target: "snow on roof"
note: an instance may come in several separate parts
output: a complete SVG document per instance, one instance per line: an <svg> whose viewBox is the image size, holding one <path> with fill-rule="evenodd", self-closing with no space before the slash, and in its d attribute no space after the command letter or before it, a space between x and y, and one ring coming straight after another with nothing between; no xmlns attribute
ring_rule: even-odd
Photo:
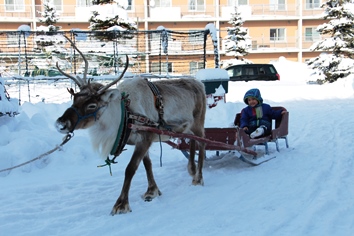
<svg viewBox="0 0 354 236"><path fill-rule="evenodd" d="M229 76L226 70L225 69L215 68L213 69L203 69L199 70L196 74L196 79L199 80L203 81L206 80L229 80Z"/></svg>

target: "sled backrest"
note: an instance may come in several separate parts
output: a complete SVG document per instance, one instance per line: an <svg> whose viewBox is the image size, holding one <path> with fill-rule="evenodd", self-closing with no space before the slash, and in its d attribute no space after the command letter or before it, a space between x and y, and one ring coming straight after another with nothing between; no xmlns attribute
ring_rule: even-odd
<svg viewBox="0 0 354 236"><path fill-rule="evenodd" d="M289 112L284 113L279 119L275 119L273 123L274 123L275 128L273 129L272 130L270 135L261 137L256 139L251 139L248 134L245 133L244 130L240 129L239 132L239 141L241 141L237 144L243 147L250 147L254 145L258 145L260 144L265 145L267 155L268 153L268 147L267 143L270 142L275 142L277 151L279 151L278 140L279 139L285 139L286 145L287 148L288 146L288 142L287 137L288 133L289 117ZM241 113L237 113L235 118L234 123L236 126L240 126L240 122L242 110ZM278 107L272 107L273 110L282 110L285 108L280 106Z"/></svg>
<svg viewBox="0 0 354 236"><path fill-rule="evenodd" d="M280 117L280 118L275 120L275 129L272 129L272 139L274 139L287 136L288 134L289 116L289 112L287 112ZM280 107L272 107L273 110L284 110L284 107Z"/></svg>
<svg viewBox="0 0 354 236"><path fill-rule="evenodd" d="M274 122L275 127L274 129L282 128L281 129L283 134L285 135L285 133L288 134L288 112L286 112L283 116L278 119L274 119L275 123ZM242 110L241 112L236 114L234 122L235 127L236 126L240 126L240 122ZM272 107L273 110L282 110L286 108L279 106L275 106L277 107Z"/></svg>

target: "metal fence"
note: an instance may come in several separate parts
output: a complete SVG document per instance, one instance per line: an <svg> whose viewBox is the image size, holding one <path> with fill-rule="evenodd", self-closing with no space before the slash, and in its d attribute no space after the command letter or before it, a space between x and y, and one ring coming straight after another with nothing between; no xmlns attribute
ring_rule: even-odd
<svg viewBox="0 0 354 236"><path fill-rule="evenodd" d="M125 55L129 56L130 62L129 71L133 73L149 73L162 74L193 75L198 69L205 68L206 62L206 54L214 54L213 44L208 33L204 30L196 31L178 32L162 29L164 30L146 31L78 31L58 32L4 31L0 32L0 72L3 76L22 77L53 77L60 74L56 68L56 62L66 73L81 74L84 68L84 60L64 36L68 37L89 61L89 74L93 76L112 75L118 74L125 62Z"/></svg>
<svg viewBox="0 0 354 236"><path fill-rule="evenodd" d="M88 62L88 77L104 84L114 79L123 70L126 54L129 58L129 67L128 72L135 74L151 73L157 76L192 76L200 69L205 68L207 58L214 57L215 61L209 60L213 64L218 62L215 56L215 43L211 39L210 32L205 30L182 32L171 31L163 29L154 31L106 31L102 32L82 31L55 32L7 31L0 32L0 76L4 77L6 88L12 97L19 99L20 105L24 102L50 102L58 103L70 98L64 88L76 86L61 74L56 67L57 62L61 69L67 73L79 75L83 73L85 66L83 58L67 38L80 50Z"/></svg>

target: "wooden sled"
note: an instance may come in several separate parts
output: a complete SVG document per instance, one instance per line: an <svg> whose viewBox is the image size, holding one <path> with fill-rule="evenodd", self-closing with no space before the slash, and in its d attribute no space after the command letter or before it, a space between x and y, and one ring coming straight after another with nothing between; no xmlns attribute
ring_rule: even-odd
<svg viewBox="0 0 354 236"><path fill-rule="evenodd" d="M287 111L281 118L273 121L275 127L272 131L270 135L265 136L255 139L251 139L243 130L239 128L241 113L236 114L234 122L235 127L223 128L205 128L205 137L203 138L194 135L181 133L175 133L170 131L157 129L152 127L129 124L129 128L135 130L152 132L163 135L167 135L175 139L174 141L170 140L164 142L174 148L180 150L189 159L189 140L193 139L199 142L204 142L206 145L205 151L215 151L216 155L219 155L220 151L239 152L240 154L240 159L252 165L258 165L270 159L259 162L256 161L257 157L257 153L251 148L255 145L260 145L264 146L266 155L269 155L268 143L272 142L276 144L276 149L279 153L279 146L278 139L285 139L287 149L289 147L287 138L288 132L289 114ZM284 108L282 107L272 107L275 110Z"/></svg>

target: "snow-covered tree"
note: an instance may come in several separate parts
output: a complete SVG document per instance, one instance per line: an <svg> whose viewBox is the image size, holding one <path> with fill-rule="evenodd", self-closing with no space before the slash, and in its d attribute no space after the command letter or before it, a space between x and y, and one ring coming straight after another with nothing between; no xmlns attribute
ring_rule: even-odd
<svg viewBox="0 0 354 236"><path fill-rule="evenodd" d="M60 27L56 26L55 25L59 19L59 14L57 13L56 6L54 5L52 0L43 0L42 5L43 3L43 12L38 11L42 17L38 20L44 24L36 28L38 32L35 37L35 41L38 47L37 50L45 52L48 57L51 52L56 50L56 48L60 48L59 44L63 44L66 41L62 35L56 35L55 31L58 31Z"/></svg>
<svg viewBox="0 0 354 236"><path fill-rule="evenodd" d="M127 13L125 9L127 6L127 0L98 0L93 2L92 10L92 15L89 20L90 25L89 28L94 31L107 31L114 30L118 31L135 30L137 29L136 23L128 19ZM100 38L103 39L112 40L114 36L113 34L107 32L102 34ZM117 37L125 37L123 36L131 37L131 35L129 36L123 34Z"/></svg>
<svg viewBox="0 0 354 236"><path fill-rule="evenodd" d="M248 33L248 29L242 26L244 22L244 21L241 16L241 12L239 11L238 7L235 7L235 11L232 15L230 20L228 23L232 25L232 27L227 27L227 36L224 37L225 49L226 55L229 56L234 56L238 61L240 57L242 57L247 56L251 47L251 40L249 36L247 35Z"/></svg>
<svg viewBox="0 0 354 236"><path fill-rule="evenodd" d="M317 31L322 35L330 36L320 41L317 42L312 45L311 50L316 51L325 51L329 53L323 53L319 56L308 61L308 65L314 69L317 69L321 71L325 77L323 82L333 82L340 78L345 77L353 71L354 59L354 30L353 26L354 22L354 5L352 0L329 0L320 7L325 8L324 19L329 20L329 22L318 26Z"/></svg>
<svg viewBox="0 0 354 236"><path fill-rule="evenodd" d="M43 0L43 12L39 11L36 11L41 14L42 17L38 20L42 23L46 26L47 26L49 31L51 32L56 31L60 28L54 25L56 24L59 19L59 14L58 14L55 6L52 2L51 0Z"/></svg>

